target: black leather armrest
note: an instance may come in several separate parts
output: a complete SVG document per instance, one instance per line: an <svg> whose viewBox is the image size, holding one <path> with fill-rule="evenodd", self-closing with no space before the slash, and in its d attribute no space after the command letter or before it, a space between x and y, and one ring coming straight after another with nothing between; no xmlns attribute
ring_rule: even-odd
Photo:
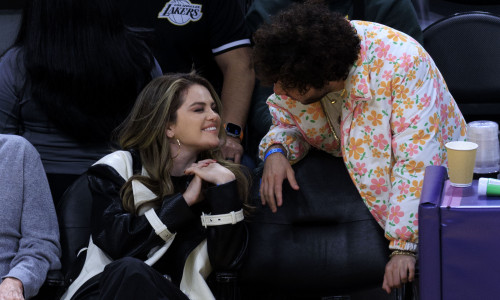
<svg viewBox="0 0 500 300"><path fill-rule="evenodd" d="M50 286L64 286L64 277L61 271L62 270L49 270L46 280L44 284Z"/></svg>

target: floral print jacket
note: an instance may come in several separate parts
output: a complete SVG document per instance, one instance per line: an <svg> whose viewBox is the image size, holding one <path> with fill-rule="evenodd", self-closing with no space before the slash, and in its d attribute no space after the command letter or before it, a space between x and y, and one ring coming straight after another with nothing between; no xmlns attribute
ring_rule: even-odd
<svg viewBox="0 0 500 300"><path fill-rule="evenodd" d="M372 215L385 230L385 235L390 241L390 248L415 251L418 243L418 206L426 165L444 165L447 159L444 144L454 140L464 140L466 135L466 123L435 64L427 52L409 36L386 26L371 22L351 21L361 39L360 57L351 70L345 84L346 93L341 97L342 104L340 125L341 131L339 146L332 132L320 102L304 105L287 97L274 94L267 100L273 119L273 125L268 133L262 140L259 147L259 156L263 157L267 148L274 144L281 144L287 149L289 162L294 163L304 157L311 146L343 158L349 174Z"/></svg>

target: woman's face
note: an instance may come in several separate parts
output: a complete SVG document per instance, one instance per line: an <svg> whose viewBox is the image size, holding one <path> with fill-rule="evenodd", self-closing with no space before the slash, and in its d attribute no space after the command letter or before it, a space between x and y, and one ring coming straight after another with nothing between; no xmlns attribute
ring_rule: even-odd
<svg viewBox="0 0 500 300"><path fill-rule="evenodd" d="M167 136L172 139L179 139L182 151L190 151L197 155L200 151L216 148L219 144L219 133L221 122L220 116L216 110L216 104L209 91L205 87L196 84L188 88L184 96L184 101L177 111L177 118L175 124L171 124L167 129Z"/></svg>

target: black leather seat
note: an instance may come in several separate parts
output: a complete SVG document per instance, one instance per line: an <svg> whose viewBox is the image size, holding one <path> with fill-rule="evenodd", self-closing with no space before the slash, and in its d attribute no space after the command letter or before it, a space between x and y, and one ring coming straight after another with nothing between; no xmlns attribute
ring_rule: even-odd
<svg viewBox="0 0 500 300"><path fill-rule="evenodd" d="M381 228L372 217L351 180L344 165L342 158L335 158L321 151L312 150L310 154L294 166L295 175L300 187L300 191L293 191L287 182L283 185L283 204L274 215L267 206L262 207L258 195L258 183L253 192L256 211L253 217L247 219L250 233L248 256L239 278L244 299L290 299L287 297L321 297L347 294L365 289L380 288L389 254L388 243Z"/></svg>
<svg viewBox="0 0 500 300"><path fill-rule="evenodd" d="M78 260L77 257L81 250L87 248L91 232L90 226L92 203L92 196L88 185L87 174L85 173L78 178L66 191L61 198L56 208L58 216L60 231L60 236L62 252L61 262L62 266L62 272L65 277L66 284L68 284L71 276L76 274L68 274L71 266L78 262L83 263L83 260Z"/></svg>
<svg viewBox="0 0 500 300"><path fill-rule="evenodd" d="M74 268L76 263L83 266L85 255L81 250L87 247L90 235L90 222L92 203L92 196L88 187L87 175L83 174L67 189L56 206L60 232L60 240L62 253L61 260L62 269L58 270L49 271L45 282L38 294L33 300L54 300L59 299L62 294L70 283L78 274L74 274L70 273L71 269L75 270L79 272L80 268Z"/></svg>
<svg viewBox="0 0 500 300"><path fill-rule="evenodd" d="M424 30L424 46L436 63L467 122L475 120L492 120L500 123L500 83L498 73L500 66L500 16L484 12L467 12L452 15L435 22Z"/></svg>

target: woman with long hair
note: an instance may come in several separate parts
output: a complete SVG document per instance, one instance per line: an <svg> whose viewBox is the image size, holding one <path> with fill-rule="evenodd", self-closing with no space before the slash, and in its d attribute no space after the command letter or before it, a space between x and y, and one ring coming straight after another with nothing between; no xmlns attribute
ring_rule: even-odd
<svg viewBox="0 0 500 300"><path fill-rule="evenodd" d="M243 220L245 203L248 196L249 182L240 165L224 160L220 148L225 140L225 131L221 129L221 105L218 96L208 81L195 74L173 74L156 78L141 92L131 113L120 128L119 140L122 150L116 151L101 159L88 170L89 186L93 196L92 221L92 232L84 266L65 294L62 299L189 299L214 299L213 287L206 284L207 277L212 273L214 278L224 281L235 273L240 265L246 249L247 233ZM228 290L216 284L219 293Z"/></svg>
<svg viewBox="0 0 500 300"><path fill-rule="evenodd" d="M114 0L33 0L26 2L19 32L13 47L4 54L0 61L0 132L22 135L35 146L41 155L55 201L70 183L93 163L111 151L111 133L126 117L140 91L153 77L161 76L161 71L145 42L138 33L125 26Z"/></svg>

